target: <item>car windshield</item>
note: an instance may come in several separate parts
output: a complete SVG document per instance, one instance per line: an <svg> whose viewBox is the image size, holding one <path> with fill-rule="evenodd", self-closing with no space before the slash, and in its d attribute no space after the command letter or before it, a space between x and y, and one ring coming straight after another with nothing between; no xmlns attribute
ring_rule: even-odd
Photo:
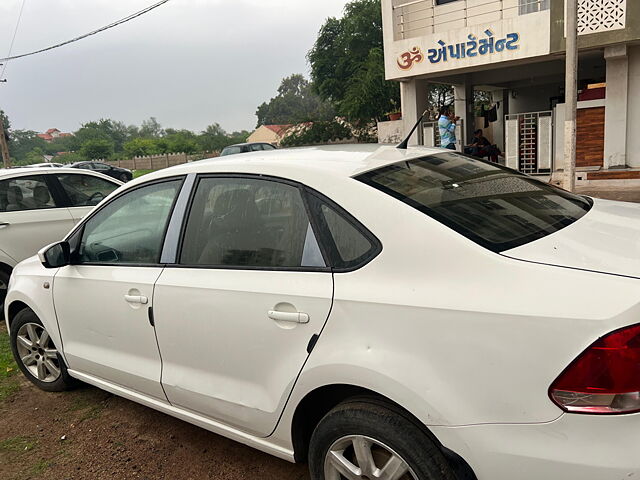
<svg viewBox="0 0 640 480"><path fill-rule="evenodd" d="M509 169L457 153L447 152L396 163L359 175L357 179L400 200L453 229L477 243L493 251L499 252L525 244L553 233L575 222L590 210L592 203L588 198L575 195Z"/></svg>

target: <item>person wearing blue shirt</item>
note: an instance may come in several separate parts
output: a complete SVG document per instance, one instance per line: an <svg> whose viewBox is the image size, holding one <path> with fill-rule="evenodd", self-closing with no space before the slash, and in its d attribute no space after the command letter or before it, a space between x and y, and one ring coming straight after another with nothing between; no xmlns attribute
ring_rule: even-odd
<svg viewBox="0 0 640 480"><path fill-rule="evenodd" d="M456 148L456 137L455 133L456 127L456 122L460 119L452 115L448 106L443 106L440 110L440 117L438 123L440 138L440 147L455 150Z"/></svg>

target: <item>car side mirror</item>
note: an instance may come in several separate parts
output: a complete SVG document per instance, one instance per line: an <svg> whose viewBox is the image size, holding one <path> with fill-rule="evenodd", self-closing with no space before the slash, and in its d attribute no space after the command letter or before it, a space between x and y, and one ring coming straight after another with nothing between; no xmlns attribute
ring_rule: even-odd
<svg viewBox="0 0 640 480"><path fill-rule="evenodd" d="M56 268L68 265L70 264L70 244L66 241L62 241L60 242L54 243L45 247L38 252L39 259L45 268Z"/></svg>

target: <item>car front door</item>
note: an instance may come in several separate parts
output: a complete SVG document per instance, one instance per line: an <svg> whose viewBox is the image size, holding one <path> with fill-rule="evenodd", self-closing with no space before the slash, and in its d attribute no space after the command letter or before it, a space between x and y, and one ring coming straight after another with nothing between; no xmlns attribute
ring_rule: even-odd
<svg viewBox="0 0 640 480"><path fill-rule="evenodd" d="M85 216L101 201L121 185L115 182L93 175L81 173L57 173L54 176L58 181L63 193L67 198L70 212L75 222L77 222Z"/></svg>
<svg viewBox="0 0 640 480"><path fill-rule="evenodd" d="M69 211L55 195L55 191L49 188L48 175L31 175L16 177L0 181L0 248L18 262L35 254L43 247L64 237L74 225L73 219Z"/></svg>
<svg viewBox="0 0 640 480"><path fill-rule="evenodd" d="M166 228L182 179L170 179L139 186L114 198L89 217L69 240L72 247L72 264L60 269L54 279L53 293L65 356L70 370L115 384L161 400L166 400L160 384L161 362L149 309L153 306L153 286L161 272L160 256Z"/></svg>
<svg viewBox="0 0 640 480"><path fill-rule="evenodd" d="M210 176L198 179L187 221L178 263L167 266L158 279L154 294L154 313L157 337L163 361L162 383L168 398L172 404L258 435L267 435L274 427L294 382L308 355L308 345L321 330L327 318L332 304L333 280L322 254L305 205L302 190L291 184L259 178Z"/></svg>

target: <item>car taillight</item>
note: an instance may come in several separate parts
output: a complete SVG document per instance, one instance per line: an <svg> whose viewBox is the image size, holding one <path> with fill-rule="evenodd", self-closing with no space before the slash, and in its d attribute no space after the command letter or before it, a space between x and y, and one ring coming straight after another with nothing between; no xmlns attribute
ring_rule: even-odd
<svg viewBox="0 0 640 480"><path fill-rule="evenodd" d="M614 331L599 339L578 356L552 384L549 391L551 399L565 411L577 413L606 414L618 414L640 412L640 324Z"/></svg>

